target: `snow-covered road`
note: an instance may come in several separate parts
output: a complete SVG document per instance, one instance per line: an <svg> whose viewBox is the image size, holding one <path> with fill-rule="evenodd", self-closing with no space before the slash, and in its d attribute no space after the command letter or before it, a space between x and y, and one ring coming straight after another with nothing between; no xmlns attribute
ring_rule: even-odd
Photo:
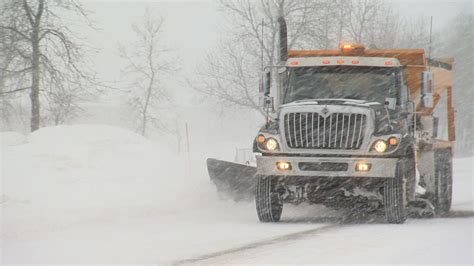
<svg viewBox="0 0 474 266"><path fill-rule="evenodd" d="M289 216L284 217L283 222L295 224L302 221L315 225L315 228L274 238L270 238L230 249L206 254L199 257L178 261L178 264L285 264L365 264L369 263L382 264L445 264L450 265L457 264L474 265L474 215L472 158L456 159L454 169L455 173L453 207L448 216L429 219L408 219L404 225L395 225L383 224L378 217L365 217L363 221L345 220L340 215L325 219L323 214L316 210L310 211L301 209ZM298 212L305 215L294 217Z"/></svg>
<svg viewBox="0 0 474 266"><path fill-rule="evenodd" d="M241 204L219 201L206 178L191 177L177 170L166 172L161 167L177 169L174 161L159 155L166 152L132 134L111 128L83 127L63 127L43 130L16 144L2 147L2 228L1 265L41 263L45 264L96 263L163 264L294 263L452 263L473 264L473 245L474 215L472 158L455 159L455 169L453 210L449 217L430 219L409 219L404 225L387 225L369 217L362 221L346 220L344 214L316 206L285 206L282 222L274 224L258 223L253 203Z"/></svg>
<svg viewBox="0 0 474 266"><path fill-rule="evenodd" d="M178 261L178 264L260 264L313 264L317 263L330 264L364 264L368 263L383 264L460 264L473 265L473 250L472 233L474 212L454 212L449 218L418 220L409 220L405 225L394 227L390 225L378 224L332 224L294 234L290 234L272 239L248 244L240 247L208 254L195 258Z"/></svg>

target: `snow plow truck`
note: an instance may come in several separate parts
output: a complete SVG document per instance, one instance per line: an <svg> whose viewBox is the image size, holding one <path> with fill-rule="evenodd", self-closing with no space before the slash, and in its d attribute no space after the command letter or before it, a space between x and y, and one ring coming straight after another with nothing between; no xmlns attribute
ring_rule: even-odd
<svg viewBox="0 0 474 266"><path fill-rule="evenodd" d="M383 212L387 223L403 223L412 209L420 209L432 215L442 215L450 211L452 192L452 160L455 137L454 114L452 94L452 58L436 59L427 58L424 49L368 49L361 44L343 43L338 50L311 50L287 51L286 22L280 17L279 65L265 67L262 82L262 108L267 112L267 119L257 134L252 147L256 153L256 167L212 159L208 159L208 168L211 179L217 186L217 190L228 190L238 200L249 194L254 194L258 219L263 222L276 222L280 220L284 204L299 204L303 201L335 208L348 208L352 211L357 211L359 205Z"/></svg>

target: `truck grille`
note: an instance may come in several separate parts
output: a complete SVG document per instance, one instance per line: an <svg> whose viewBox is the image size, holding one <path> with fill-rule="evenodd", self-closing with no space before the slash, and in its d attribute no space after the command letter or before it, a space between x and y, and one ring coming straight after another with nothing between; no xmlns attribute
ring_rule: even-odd
<svg viewBox="0 0 474 266"><path fill-rule="evenodd" d="M284 115L284 126L286 142L289 148L302 149L359 149L363 141L367 120L366 115L362 114L340 113L332 113L327 116L323 116L317 113L307 112L300 112L296 113L288 113Z"/></svg>

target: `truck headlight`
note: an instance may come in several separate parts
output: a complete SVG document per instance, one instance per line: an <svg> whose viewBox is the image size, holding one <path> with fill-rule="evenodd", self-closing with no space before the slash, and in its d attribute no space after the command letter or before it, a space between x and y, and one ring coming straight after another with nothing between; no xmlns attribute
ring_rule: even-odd
<svg viewBox="0 0 474 266"><path fill-rule="evenodd" d="M379 140L375 141L373 145L373 149L377 152L382 153L386 151L388 147L387 142L383 140Z"/></svg>
<svg viewBox="0 0 474 266"><path fill-rule="evenodd" d="M273 138L268 138L265 144L265 146L269 151L273 151L277 150L279 145L278 144L277 140Z"/></svg>

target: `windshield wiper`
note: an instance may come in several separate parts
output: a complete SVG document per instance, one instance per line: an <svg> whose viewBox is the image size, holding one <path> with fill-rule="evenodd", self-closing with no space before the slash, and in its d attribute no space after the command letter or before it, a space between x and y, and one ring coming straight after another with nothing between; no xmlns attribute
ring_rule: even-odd
<svg viewBox="0 0 474 266"><path fill-rule="evenodd" d="M290 103L296 103L311 102L316 102L319 100L317 99L305 99L301 100L297 100Z"/></svg>

